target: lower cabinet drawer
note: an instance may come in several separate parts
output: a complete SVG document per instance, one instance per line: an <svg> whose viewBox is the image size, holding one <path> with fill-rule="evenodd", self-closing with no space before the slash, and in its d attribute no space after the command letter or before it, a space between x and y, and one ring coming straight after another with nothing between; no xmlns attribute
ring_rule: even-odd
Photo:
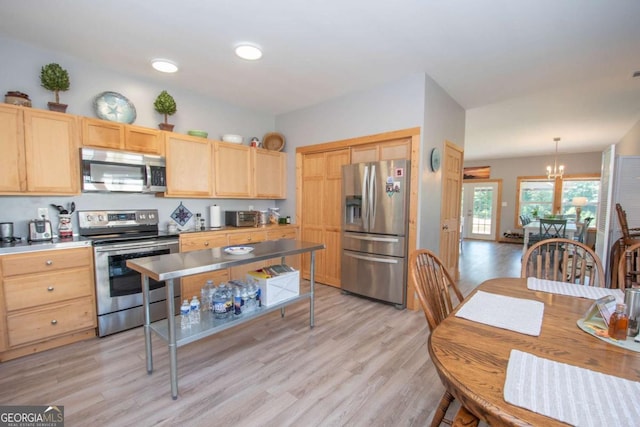
<svg viewBox="0 0 640 427"><path fill-rule="evenodd" d="M92 264L92 252L91 248L74 248L76 249L53 250L2 256L0 259L2 266L2 273L4 277L25 274L44 272L48 273L53 271L77 267L83 267Z"/></svg>
<svg viewBox="0 0 640 427"><path fill-rule="evenodd" d="M288 239L296 239L297 235L297 229L288 227L290 228L286 228L279 230L269 230L267 233L267 240Z"/></svg>
<svg viewBox="0 0 640 427"><path fill-rule="evenodd" d="M4 280L5 300L7 311L12 311L32 307L38 307L46 304L55 303L80 297L93 295L93 271L88 268L60 271L47 274L36 274L11 277Z"/></svg>
<svg viewBox="0 0 640 427"><path fill-rule="evenodd" d="M13 347L32 342L44 340L75 331L90 328L96 326L96 314L93 300L90 296L44 307L40 309L33 309L7 315L7 325L9 345Z"/></svg>

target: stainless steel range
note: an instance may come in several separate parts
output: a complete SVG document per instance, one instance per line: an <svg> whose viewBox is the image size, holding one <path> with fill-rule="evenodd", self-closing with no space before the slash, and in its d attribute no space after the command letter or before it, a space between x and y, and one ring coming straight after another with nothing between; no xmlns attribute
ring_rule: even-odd
<svg viewBox="0 0 640 427"><path fill-rule="evenodd" d="M79 229L80 235L91 239L94 247L95 276L98 319L98 333L100 337L143 325L142 291L140 274L126 267L126 261L130 259L179 252L178 235L169 235L158 230L158 210L137 210L78 211ZM151 321L166 318L166 293L163 282L156 282L150 278ZM174 284L175 305L178 312L180 305L180 283L176 280Z"/></svg>

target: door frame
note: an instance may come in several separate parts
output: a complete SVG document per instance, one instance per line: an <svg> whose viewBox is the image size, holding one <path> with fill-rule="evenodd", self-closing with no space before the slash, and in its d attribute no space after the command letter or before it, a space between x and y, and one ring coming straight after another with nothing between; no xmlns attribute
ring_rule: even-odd
<svg viewBox="0 0 640 427"><path fill-rule="evenodd" d="M499 241L500 227L501 223L502 199L502 189L503 179L464 179L462 184L476 184L496 183L497 185L496 210L495 208L495 232L493 238L494 241Z"/></svg>

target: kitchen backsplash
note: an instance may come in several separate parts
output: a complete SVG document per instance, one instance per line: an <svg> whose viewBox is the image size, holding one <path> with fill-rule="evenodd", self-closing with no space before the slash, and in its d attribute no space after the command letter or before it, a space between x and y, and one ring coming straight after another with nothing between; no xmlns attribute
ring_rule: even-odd
<svg viewBox="0 0 640 427"><path fill-rule="evenodd" d="M181 203L194 214L201 213L209 225L209 206L216 204L220 206L224 216L224 210L248 210L251 206L256 210L266 210L270 207L278 207L277 203L271 200L201 199L177 198L159 198L152 194L85 193L75 196L67 197L63 196L45 197L32 196L26 197L0 196L0 222L14 222L14 236L26 239L28 222L37 218L38 208L48 208L49 216L54 229L54 234L57 234L58 212L51 204L60 205L67 207L74 201L77 210L158 209L160 221L159 228L165 231L171 218L171 214ZM72 214L72 223L74 234L78 234L78 225L77 214ZM184 225L184 229L193 228L194 218ZM284 214L294 216L293 212Z"/></svg>

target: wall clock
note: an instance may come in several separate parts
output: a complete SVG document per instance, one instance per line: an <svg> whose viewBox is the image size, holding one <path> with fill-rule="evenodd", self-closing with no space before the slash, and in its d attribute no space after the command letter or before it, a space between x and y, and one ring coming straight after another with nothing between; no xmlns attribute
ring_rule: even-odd
<svg viewBox="0 0 640 427"><path fill-rule="evenodd" d="M94 100L94 109L97 117L104 120L130 124L134 122L136 118L136 110L134 105L124 96L116 92L107 91L99 94Z"/></svg>
<svg viewBox="0 0 640 427"><path fill-rule="evenodd" d="M440 169L441 161L441 157L440 152L438 148L434 148L431 152L430 157L430 164L432 171L436 172Z"/></svg>

